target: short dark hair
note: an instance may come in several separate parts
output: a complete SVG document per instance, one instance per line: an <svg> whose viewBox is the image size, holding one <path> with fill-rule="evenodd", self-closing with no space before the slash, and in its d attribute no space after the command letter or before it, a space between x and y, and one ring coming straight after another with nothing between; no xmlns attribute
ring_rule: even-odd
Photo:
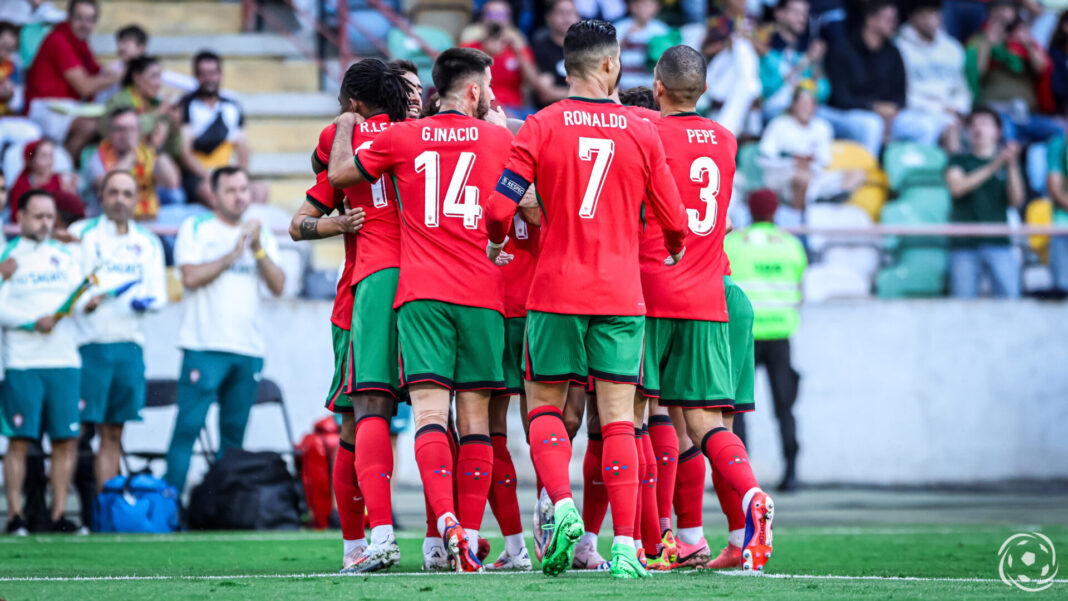
<svg viewBox="0 0 1068 601"><path fill-rule="evenodd" d="M68 4L68 11L67 9L68 16L73 14L75 7L80 4L90 5L96 12L99 16L99 8L98 4L96 0L70 0Z"/></svg>
<svg viewBox="0 0 1068 601"><path fill-rule="evenodd" d="M137 182L136 178L127 170L114 169L107 172L103 177L99 185L99 195L102 196L105 189L106 189L107 185L112 178L119 175L125 175L134 180L135 186Z"/></svg>
<svg viewBox="0 0 1068 601"><path fill-rule="evenodd" d="M423 105L422 109L421 118L429 117L437 114L440 110L440 96L435 91L427 100Z"/></svg>
<svg viewBox="0 0 1068 601"><path fill-rule="evenodd" d="M222 64L222 59L218 54L210 50L201 50L192 58L192 66L193 74L195 77L199 64L202 62L208 61Z"/></svg>
<svg viewBox="0 0 1068 601"><path fill-rule="evenodd" d="M127 39L131 39L136 43L142 46L146 46L148 41L148 34L142 27L136 24L130 24L121 28L116 32L115 37L118 42Z"/></svg>
<svg viewBox="0 0 1068 601"><path fill-rule="evenodd" d="M674 102L691 104L696 102L705 91L707 64L701 53L691 47L683 45L677 45L667 49L661 56L655 67L655 77L664 86L667 97Z"/></svg>
<svg viewBox="0 0 1068 601"><path fill-rule="evenodd" d="M0 21L0 35L6 33L10 33L18 38L20 30L19 26L11 22L7 21Z"/></svg>
<svg viewBox="0 0 1068 601"><path fill-rule="evenodd" d="M445 96L451 93L457 86L473 77L481 77L486 69L493 64L493 59L483 52L473 48L450 48L439 54L433 65L432 78L435 86L440 96Z"/></svg>
<svg viewBox="0 0 1068 601"><path fill-rule="evenodd" d="M143 55L130 59L123 77L122 84L125 88L134 85L134 76L143 73L154 65L159 64L160 60L157 56Z"/></svg>
<svg viewBox="0 0 1068 601"><path fill-rule="evenodd" d="M989 105L981 104L975 106L966 118L966 125L971 125L975 117L982 115L986 115L992 118L995 122L999 130L1003 130L1003 124L1001 115Z"/></svg>
<svg viewBox="0 0 1068 601"><path fill-rule="evenodd" d="M211 188L213 192L218 190L219 183L221 178L235 175L241 173L245 173L244 169L237 166L224 166L216 168L211 172L210 179Z"/></svg>
<svg viewBox="0 0 1068 601"><path fill-rule="evenodd" d="M806 4L806 5L810 4L809 0L778 0L778 1L773 8L777 11L785 9L790 3L795 2L802 2Z"/></svg>
<svg viewBox="0 0 1068 601"><path fill-rule="evenodd" d="M605 55L605 51L614 48L618 48L618 42L616 29L612 24L602 20L593 19L579 20L570 26L565 36L563 48L565 70L568 75L582 76L592 70L595 66Z"/></svg>
<svg viewBox="0 0 1068 601"><path fill-rule="evenodd" d="M350 65L343 77L340 91L344 97L365 103L368 107L386 112L392 121L401 121L406 117L409 107L409 94L411 87L408 81L397 71L391 68L382 60L375 58L367 58Z"/></svg>
<svg viewBox="0 0 1068 601"><path fill-rule="evenodd" d="M399 71L403 73L411 73L417 76L419 75L418 67L413 61L405 59L394 59L387 63L390 68L396 71Z"/></svg>
<svg viewBox="0 0 1068 601"><path fill-rule="evenodd" d="M646 86L637 86L620 92L620 103L627 106L637 106L652 110L659 110L652 90Z"/></svg>
<svg viewBox="0 0 1068 601"><path fill-rule="evenodd" d="M41 188L33 188L20 195L17 201L17 209L21 211L26 209L30 201L33 197L42 196L48 197L50 199L55 203L55 198L52 192Z"/></svg>
<svg viewBox="0 0 1068 601"><path fill-rule="evenodd" d="M867 2L862 4L862 22L888 7L892 7L897 9L897 4L892 0L870 0Z"/></svg>
<svg viewBox="0 0 1068 601"><path fill-rule="evenodd" d="M118 106L108 113L107 120L108 125L112 124L117 118L130 113L137 115L137 111L134 107L127 105L122 106Z"/></svg>

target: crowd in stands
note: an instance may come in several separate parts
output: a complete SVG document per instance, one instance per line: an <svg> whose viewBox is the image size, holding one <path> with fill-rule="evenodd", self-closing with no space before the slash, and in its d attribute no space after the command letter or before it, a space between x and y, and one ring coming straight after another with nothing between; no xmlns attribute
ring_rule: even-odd
<svg viewBox="0 0 1068 601"><path fill-rule="evenodd" d="M937 149L967 176L968 187L942 181L951 205L932 221L1016 223L1025 215L1049 213L1048 223L1068 223L1068 189L1066 185L1065 116L1068 111L1068 16L1054 0L847 0L626 0L474 0L472 22L450 34L455 44L481 49L494 58L493 85L498 102L510 116L520 119L568 95L561 48L567 27L581 18L596 17L614 22L621 42L621 90L651 85L655 60L666 48L682 42L700 50L708 60L708 89L698 108L734 132L740 141L738 186L745 192L768 187L782 200L777 219L782 225L813 224L811 208L824 203L861 207L871 221L879 221L886 202L885 153L888 144L906 142ZM136 217L142 222L172 227L211 208L210 170L223 165L249 166L249 152L240 104L222 89L224 59L207 49L194 55L190 77L165 71L159 58L147 54L149 34L134 23L115 31L117 60L103 66L89 45L101 8L92 0L72 0L64 11L43 0L0 0L5 21L0 21L0 148L7 185L15 191L39 186L55 193L63 223L100 214L99 183L103 174L117 168L131 170L140 186ZM968 239L949 242L949 290L958 294L967 269L1021 281L1021 256L1008 239L989 238L979 245L1004 247L1009 254L996 270L987 258L976 259ZM1068 291L1068 238L1054 238L1036 251L1049 263L1053 286ZM985 156L970 135L974 110L995 119L1000 134L992 155ZM989 174L983 189L998 187L1003 193L976 200L978 168L1009 152ZM1014 168L1021 170L1023 199L1007 183ZM732 218L742 226L749 220L744 201L732 208ZM840 159L841 148L863 153L871 162ZM992 292L1011 295L1020 288L994 285ZM382 48L366 40L356 51L376 52ZM373 10L356 1L348 3L354 12ZM1030 211L1034 202L1048 202L1048 211ZM0 211L5 224L15 220L15 211ZM170 260L173 240L163 241ZM885 190L873 201L874 187Z"/></svg>

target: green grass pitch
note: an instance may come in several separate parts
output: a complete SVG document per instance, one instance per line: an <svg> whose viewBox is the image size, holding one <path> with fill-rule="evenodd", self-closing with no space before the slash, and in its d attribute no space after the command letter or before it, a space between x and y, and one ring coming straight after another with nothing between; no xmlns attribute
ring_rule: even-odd
<svg viewBox="0 0 1068 601"><path fill-rule="evenodd" d="M401 533L402 564L386 574L339 576L340 533L303 532L283 533L192 533L169 536L101 535L82 537L37 536L26 539L0 538L0 600L209 599L213 600L374 599L405 600L418 596L437 600L622 599L660 598L683 599L982 599L1031 598L999 581L997 552L1002 540L1017 531L1006 526L776 527L775 553L763 577L690 570L658 575L643 581L612 581L603 573L569 572L555 579L537 573L465 575L421 574L421 533ZM1066 598L1068 580L1058 580L1052 588L1032 598ZM1068 540L1068 527L1041 528L1056 543ZM491 537L494 559L503 541ZM708 531L715 551L722 536ZM602 537L602 552L606 554L609 537Z"/></svg>

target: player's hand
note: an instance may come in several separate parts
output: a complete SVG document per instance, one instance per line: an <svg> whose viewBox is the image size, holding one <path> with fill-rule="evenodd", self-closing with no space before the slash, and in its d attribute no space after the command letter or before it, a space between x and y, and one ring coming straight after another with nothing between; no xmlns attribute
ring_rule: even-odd
<svg viewBox="0 0 1068 601"><path fill-rule="evenodd" d="M41 333L48 334L54 329L57 321L53 315L49 314L41 317L34 322L34 330Z"/></svg>
<svg viewBox="0 0 1068 601"><path fill-rule="evenodd" d="M494 263L499 266L504 266L511 262L515 257L514 255L506 252L501 251L494 260Z"/></svg>
<svg viewBox="0 0 1068 601"><path fill-rule="evenodd" d="M250 243L250 247L253 252L258 252L261 248L261 241L260 236L262 229L262 223L257 219L250 219L243 224L242 228Z"/></svg>
<svg viewBox="0 0 1068 601"><path fill-rule="evenodd" d="M17 260L13 257L9 257L9 258L0 263L0 278L7 280L11 278L17 270L18 266Z"/></svg>
<svg viewBox="0 0 1068 601"><path fill-rule="evenodd" d="M1020 153L1020 146L1015 142L1009 142L1000 151L997 158L1004 164L1016 161Z"/></svg>
<svg viewBox="0 0 1068 601"><path fill-rule="evenodd" d="M491 109L485 114L484 120L489 123L503 127L508 127L508 120L507 116L501 107L498 106L496 109Z"/></svg>
<svg viewBox="0 0 1068 601"><path fill-rule="evenodd" d="M135 298L131 300L130 305L132 310L138 313L142 313L148 310L156 299L153 297L146 297L144 298Z"/></svg>
<svg viewBox="0 0 1068 601"><path fill-rule="evenodd" d="M364 118L358 113L346 111L338 115L334 120L334 124L340 127L346 127L351 128L363 122Z"/></svg>
<svg viewBox="0 0 1068 601"><path fill-rule="evenodd" d="M344 213L334 218L345 233L357 233L362 227L366 216L363 207L351 208L347 206L347 201L344 206Z"/></svg>
<svg viewBox="0 0 1068 601"><path fill-rule="evenodd" d="M231 252L229 257L232 262L240 258L244 252L248 243L249 237L248 232L243 228L242 228L234 248Z"/></svg>
<svg viewBox="0 0 1068 601"><path fill-rule="evenodd" d="M502 252L503 246L509 241L507 236L504 241L498 245L489 240L486 251L489 259L496 263L498 257Z"/></svg>
<svg viewBox="0 0 1068 601"><path fill-rule="evenodd" d="M664 260L664 264L668 266L673 266L678 264L682 259L685 252L685 247L676 254L673 254Z"/></svg>
<svg viewBox="0 0 1068 601"><path fill-rule="evenodd" d="M87 314L94 312L98 308L102 301L106 299L106 295L96 295L91 298L86 304L84 309Z"/></svg>

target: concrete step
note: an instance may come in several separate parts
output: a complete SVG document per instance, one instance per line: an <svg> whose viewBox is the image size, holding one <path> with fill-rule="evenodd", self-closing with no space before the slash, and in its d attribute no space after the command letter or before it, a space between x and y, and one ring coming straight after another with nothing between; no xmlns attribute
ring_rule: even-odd
<svg viewBox="0 0 1068 601"><path fill-rule="evenodd" d="M223 67L223 88L242 94L269 92L305 92L318 90L318 71L314 62L303 60L279 60L267 58L239 58L226 60ZM168 59L163 61L164 68L176 72L191 75L191 65L188 60Z"/></svg>
<svg viewBox="0 0 1068 601"><path fill-rule="evenodd" d="M313 176L310 164L310 155L311 149L309 146L306 151L294 152L251 152L249 170L254 178L273 179L290 177L295 178L305 178L308 183L305 188L310 187L313 182Z"/></svg>
<svg viewBox="0 0 1068 601"><path fill-rule="evenodd" d="M250 144L250 148L253 153L266 152L297 152L304 151L306 156L315 148L320 132L328 121L320 118L257 118L246 121L246 131Z"/></svg>
<svg viewBox="0 0 1068 601"><path fill-rule="evenodd" d="M302 177L298 176L279 178L271 178L266 181L269 191L270 204L294 214L304 202L307 190L313 185L315 181L308 166L307 175Z"/></svg>
<svg viewBox="0 0 1068 601"><path fill-rule="evenodd" d="M107 33L111 33L130 23L136 23L155 36L163 36L189 34L214 34L237 33L241 27L241 6L237 2L185 1L157 1L115 0L102 3L96 31Z"/></svg>
<svg viewBox="0 0 1068 601"><path fill-rule="evenodd" d="M338 114L339 106L336 93L318 92L286 92L272 93L264 93L240 95L240 100L246 116L250 118L279 117L293 118L298 117L315 117L318 121L320 130L327 125Z"/></svg>
<svg viewBox="0 0 1068 601"><path fill-rule="evenodd" d="M344 244L341 237L336 237L325 240L316 241L313 244L311 264L313 269L320 270L335 270L344 263L345 255L344 248Z"/></svg>
<svg viewBox="0 0 1068 601"><path fill-rule="evenodd" d="M301 52L291 39L283 35L266 33L229 33L213 35L209 34L192 33L188 35L157 35L151 31L147 54L168 58L178 58L189 59L202 49L209 49L224 57L251 57L298 58L302 56ZM112 31L92 36L91 47L96 55L110 61L117 53L114 35Z"/></svg>

